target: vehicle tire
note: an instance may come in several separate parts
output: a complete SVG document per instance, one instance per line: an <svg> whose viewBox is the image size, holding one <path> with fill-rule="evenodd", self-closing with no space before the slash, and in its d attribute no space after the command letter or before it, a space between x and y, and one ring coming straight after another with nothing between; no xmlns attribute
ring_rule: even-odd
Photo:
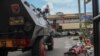
<svg viewBox="0 0 100 56"><path fill-rule="evenodd" d="M53 45L48 45L48 50L53 50Z"/></svg>
<svg viewBox="0 0 100 56"><path fill-rule="evenodd" d="M1 50L0 48L0 56L8 56L8 51L4 50Z"/></svg>
<svg viewBox="0 0 100 56"><path fill-rule="evenodd" d="M44 41L41 39L37 39L34 46L33 47L31 51L32 55L33 56L46 56L46 49Z"/></svg>
<svg viewBox="0 0 100 56"><path fill-rule="evenodd" d="M51 43L48 45L47 46L48 50L53 50L54 46L53 48L54 44L53 36L50 36L47 41L47 43Z"/></svg>

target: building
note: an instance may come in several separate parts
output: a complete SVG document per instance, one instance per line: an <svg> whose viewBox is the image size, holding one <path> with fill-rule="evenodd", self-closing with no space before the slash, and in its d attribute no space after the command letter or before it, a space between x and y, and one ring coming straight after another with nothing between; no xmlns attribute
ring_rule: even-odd
<svg viewBox="0 0 100 56"><path fill-rule="evenodd" d="M80 28L80 22L79 15L77 14L65 14L63 15L54 15L48 16L48 20L49 19L51 24L52 24L55 29L59 29L59 25L60 27L61 28L64 30L79 30ZM85 26L84 21L81 21L82 25L81 27L84 29L85 29ZM92 28L94 26L92 24L88 24L87 28ZM87 15L92 15L90 13ZM80 14L83 16L84 16L84 14ZM83 20L83 19L82 18L82 20Z"/></svg>

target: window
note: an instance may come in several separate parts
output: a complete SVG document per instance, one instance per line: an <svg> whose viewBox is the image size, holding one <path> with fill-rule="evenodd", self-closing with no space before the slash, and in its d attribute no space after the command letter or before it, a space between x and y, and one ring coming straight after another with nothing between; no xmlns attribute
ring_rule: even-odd
<svg viewBox="0 0 100 56"><path fill-rule="evenodd" d="M27 1L23 2L29 7L30 7L30 5Z"/></svg>
<svg viewBox="0 0 100 56"><path fill-rule="evenodd" d="M30 5L33 7L33 11L36 12L36 7L32 4Z"/></svg>

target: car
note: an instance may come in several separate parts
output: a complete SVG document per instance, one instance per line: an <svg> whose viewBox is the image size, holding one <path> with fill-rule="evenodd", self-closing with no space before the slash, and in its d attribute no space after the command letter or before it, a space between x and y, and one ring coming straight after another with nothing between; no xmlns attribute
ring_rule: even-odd
<svg viewBox="0 0 100 56"><path fill-rule="evenodd" d="M68 34L68 32L67 31L63 31L62 34L62 36L67 36Z"/></svg>
<svg viewBox="0 0 100 56"><path fill-rule="evenodd" d="M54 35L54 37L61 37L62 35L62 33L60 32L55 32Z"/></svg>

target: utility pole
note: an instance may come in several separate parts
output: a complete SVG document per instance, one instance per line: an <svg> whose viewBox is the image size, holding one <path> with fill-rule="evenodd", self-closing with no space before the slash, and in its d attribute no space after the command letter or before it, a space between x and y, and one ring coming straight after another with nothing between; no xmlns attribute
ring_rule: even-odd
<svg viewBox="0 0 100 56"><path fill-rule="evenodd" d="M96 25L98 24L95 20L93 23L93 31L94 35L93 33L94 39L94 44L95 42L94 46L95 50L94 48L94 56L100 56L100 39L99 34L100 36L98 29L100 28ZM92 6L93 10L93 17L97 16L98 14L99 16L99 4L98 6L99 2L98 4L99 0L92 0L92 4L93 8ZM97 33L97 31L98 31L98 32Z"/></svg>
<svg viewBox="0 0 100 56"><path fill-rule="evenodd" d="M84 0L84 12L85 20L84 24L85 28L85 33L87 33L87 26L86 15L86 0Z"/></svg>
<svg viewBox="0 0 100 56"><path fill-rule="evenodd" d="M86 0L84 0L84 14L86 17Z"/></svg>
<svg viewBox="0 0 100 56"><path fill-rule="evenodd" d="M78 0L78 9L79 15L78 13L80 21L79 28L80 26L80 31L82 31L82 27L81 18L81 12L80 8L81 4L80 5L80 0Z"/></svg>

